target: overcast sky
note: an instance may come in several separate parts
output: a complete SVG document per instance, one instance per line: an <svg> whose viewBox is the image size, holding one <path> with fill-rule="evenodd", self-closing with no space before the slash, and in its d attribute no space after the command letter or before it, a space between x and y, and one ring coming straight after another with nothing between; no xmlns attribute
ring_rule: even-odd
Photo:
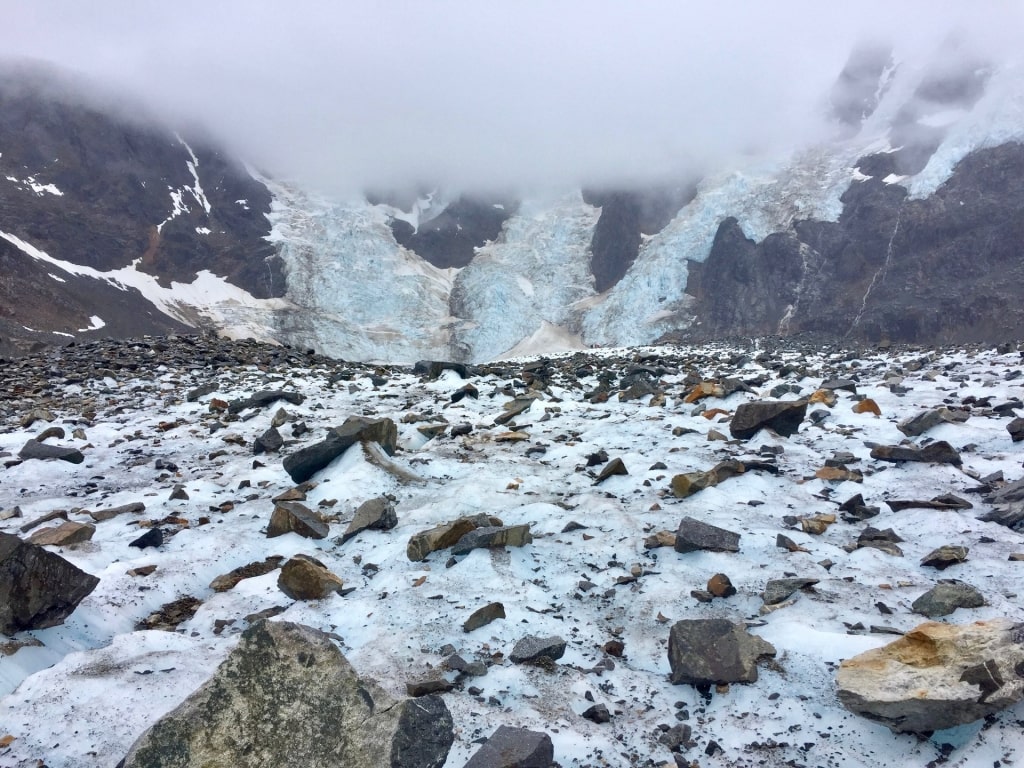
<svg viewBox="0 0 1024 768"><path fill-rule="evenodd" d="M334 191L438 181L463 188L647 181L686 173L705 164L819 135L825 96L856 39L887 37L905 57L930 51L953 30L966 34L987 50L1013 50L1024 27L1020 0L858 0L849 3L824 0L662 0L391 0L371 3L352 0L0 0L0 52L46 60L142 95L173 119L199 119L267 170Z"/></svg>

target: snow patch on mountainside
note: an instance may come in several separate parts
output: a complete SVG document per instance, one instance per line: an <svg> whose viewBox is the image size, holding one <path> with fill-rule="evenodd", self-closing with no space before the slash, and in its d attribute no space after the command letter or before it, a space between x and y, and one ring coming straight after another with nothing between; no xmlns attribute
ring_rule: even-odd
<svg viewBox="0 0 1024 768"><path fill-rule="evenodd" d="M518 213L507 221L498 240L477 249L475 258L455 279L452 298L453 313L463 320L452 343L459 358L476 361L490 359L505 354L547 326L566 328L571 336L579 323L572 304L594 293L593 280L588 268L590 239L600 211L585 203L578 192L551 203L540 201L525 201Z"/></svg>
<svg viewBox="0 0 1024 768"><path fill-rule="evenodd" d="M53 266L68 274L105 281L122 291L134 288L161 312L183 323L197 327L213 324L223 335L233 338L253 337L262 340L271 340L274 334L268 323L273 312L290 308L289 303L281 299L257 299L245 290L206 270L200 271L192 283L171 282L170 288L162 286L155 277L138 269L141 259L136 259L129 266L107 272L57 259L14 235L0 231L0 236L29 256ZM92 327L80 331L96 330L103 327L103 321L98 317L92 317ZM67 281L51 274L54 279L63 282Z"/></svg>

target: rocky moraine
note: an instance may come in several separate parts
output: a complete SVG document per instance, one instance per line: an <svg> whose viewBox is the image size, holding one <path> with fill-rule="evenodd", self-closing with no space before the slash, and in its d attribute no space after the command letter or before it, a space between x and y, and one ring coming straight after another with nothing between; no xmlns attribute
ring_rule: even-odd
<svg viewBox="0 0 1024 768"><path fill-rule="evenodd" d="M521 766L1008 765L1018 761L1024 704L1024 612L1017 591L1024 565L1024 357L1017 346L840 348L791 339L603 350L475 365L427 360L412 366L352 363L278 345L183 335L69 345L0 363L0 764L22 766L188 766L211 765Z"/></svg>

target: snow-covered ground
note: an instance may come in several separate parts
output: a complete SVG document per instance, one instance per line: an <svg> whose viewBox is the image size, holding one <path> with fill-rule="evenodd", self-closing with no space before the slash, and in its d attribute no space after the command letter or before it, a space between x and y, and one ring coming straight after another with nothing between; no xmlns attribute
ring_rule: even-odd
<svg viewBox="0 0 1024 768"><path fill-rule="evenodd" d="M926 620L910 612L910 603L942 577L964 580L984 592L986 607L960 610L943 620L963 622L996 617L1024 620L1018 593L1023 565L1007 557L1024 549L1024 535L975 518L988 509L970 489L999 469L1008 481L1023 477L1024 443L1010 443L1006 415L976 406L966 424L942 423L917 441L946 440L963 452L964 467L873 462L867 443L895 444L904 439L895 423L925 408L988 396L993 406L1024 393L1021 355L984 351L829 353L804 348L768 354L710 347L592 351L554 358L552 383L512 425L492 425L512 393L523 394L522 361L504 361L471 378L480 398L450 399L466 382L450 371L429 382L402 369L331 363L266 370L244 367L145 368L137 374L93 377L65 387L68 407L51 406L60 425L84 427L85 438L60 441L83 449L85 464L28 460L0 472L0 511L19 505L25 517L0 522L0 530L15 532L25 521L62 508L71 520L91 521L85 513L141 500L146 512L97 523L93 541L59 553L101 581L62 626L17 635L30 644L0 658L0 737L0 766L112 767L141 732L203 682L235 643L250 614L281 605L280 617L335 633L353 667L401 697L405 683L437 671L445 644L491 664L487 674L464 683L482 689L479 698L462 689L443 695L455 721L456 741L446 765L455 768L500 724L523 726L551 734L560 766L672 765L672 754L658 742L659 726L688 722L697 745L684 754L701 765L927 765L949 749L947 764L984 767L1018 762L1024 705L923 741L845 712L836 699L834 673L838 661L894 639L866 629L879 624L905 631ZM277 455L253 456L252 444L280 407L310 425L311 433L285 445L282 456L315 441L350 415L394 418L400 429L397 463L422 479L409 484L373 463L357 445L316 476L305 505L334 517L328 539L265 538L273 497L293 486ZM763 431L747 443L708 440L710 431L729 429L685 402L687 373L706 380L731 375L754 381L761 396L780 383L797 384L807 396L832 375L855 376L883 415L853 413L853 397L843 390L825 420L786 439ZM703 616L745 620L779 650L776 663L762 666L759 682L720 689L706 702L693 687L669 685L666 646L672 621ZM410 535L441 523L480 512L531 525L536 540L523 548L473 551L449 568L447 551L413 563L405 555ZM278 588L276 571L215 594L208 586L214 577L268 555L312 554L343 579L353 592L314 603L291 602ZM904 558L869 549L846 552L863 526L839 521L818 537L787 526L782 518L827 513L857 492L882 511L867 523L900 534ZM752 471L680 501L667 490L673 474L708 469L727 457L754 457L762 445L781 450L778 476ZM677 553L670 548L644 549L647 535L675 528L686 515L741 533L740 553ZM664 406L638 400L592 403L585 397L606 373L614 381L638 362L663 368ZM307 400L247 412L212 434L211 398L238 399L265 388L301 392ZM384 494L397 498L398 526L390 531L365 531L343 545L336 542L359 503ZM509 663L511 646L526 634L565 637L569 650L553 670ZM792 605L762 616L760 594L768 580L787 573L821 580ZM203 604L176 632L135 630L135 625L165 604L187 595ZM930 498L943 492L971 499L974 510L890 512L885 499ZM19 426L30 402L22 400L0 428L0 452L15 454L46 425ZM863 483L822 481L813 476L836 451L853 452ZM970 546L968 561L942 573L920 566L921 556L947 542ZM739 594L706 605L689 596L716 573L727 573ZM500 600L508 616L466 635L460 626L475 609ZM129 549L142 521L159 521L170 538L158 549ZM603 449L629 471L596 484L586 457ZM426 439L416 426L442 421L475 425L469 437ZM593 701L614 712L610 724L596 724L579 716ZM730 412L755 395L739 393L700 404ZM185 393L208 381L217 391L188 404ZM624 642L623 658L608 658L600 647L614 638ZM792 553L775 546L781 532L810 551ZM882 379L898 373L908 393L894 394ZM530 436L520 443L498 440L512 426ZM145 564L158 566L149 577L127 574ZM177 464L176 472L155 468L157 458ZM168 499L178 483L190 498ZM83 422L87 399L97 413ZM713 739L722 751L704 754Z"/></svg>

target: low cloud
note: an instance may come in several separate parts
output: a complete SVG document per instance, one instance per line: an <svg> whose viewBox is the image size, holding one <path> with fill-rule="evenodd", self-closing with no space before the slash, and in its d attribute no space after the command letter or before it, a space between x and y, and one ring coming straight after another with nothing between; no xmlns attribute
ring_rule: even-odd
<svg viewBox="0 0 1024 768"><path fill-rule="evenodd" d="M45 60L136 95L165 118L180 124L199 122L268 172L332 192L440 183L464 189L637 184L678 180L750 155L828 136L826 97L853 44L868 37L893 43L898 58L923 61L954 33L990 56L1011 55L1024 15L1012 2L867 1L844 5L806 0L765 3L560 1L490 3L468 0L365 2L292 2L237 0L81 4L50 0L35 0L6 9L0 44L6 53Z"/></svg>

